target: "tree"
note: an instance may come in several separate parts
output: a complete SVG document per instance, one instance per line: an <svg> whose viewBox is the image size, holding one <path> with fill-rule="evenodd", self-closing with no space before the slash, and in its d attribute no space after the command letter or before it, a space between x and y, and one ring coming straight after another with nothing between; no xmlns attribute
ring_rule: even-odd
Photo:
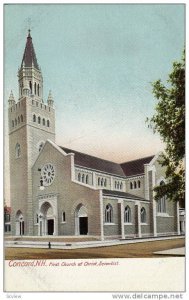
<svg viewBox="0 0 189 300"><path fill-rule="evenodd" d="M154 132L158 132L160 136L165 144L165 153L161 155L160 164L165 167L167 182L165 185L157 186L153 189L156 193L155 199L157 200L164 196L173 201L179 201L181 206L184 206L185 192L185 172L184 168L185 150L185 51L184 51L180 62L174 62L172 71L169 75L166 87L160 79L152 83L153 90L153 94L158 101L155 109L155 113L151 119L147 118L148 126L153 128Z"/></svg>

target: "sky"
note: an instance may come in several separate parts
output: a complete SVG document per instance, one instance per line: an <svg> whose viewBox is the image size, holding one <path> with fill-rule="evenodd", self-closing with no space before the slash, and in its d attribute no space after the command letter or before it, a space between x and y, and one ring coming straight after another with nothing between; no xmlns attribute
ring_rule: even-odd
<svg viewBox="0 0 189 300"><path fill-rule="evenodd" d="M30 27L37 59L43 73L43 90L45 103L50 89L55 102L56 116L56 144L116 162L122 162L154 154L164 149L159 135L149 129L145 121L147 117L152 117L157 100L153 97L151 83L160 78L165 84L172 67L173 61L180 60L185 42L185 8L183 4L107 4L103 5L93 4L23 4L17 5L9 4L4 6L4 96L5 148L8 149L7 115L8 100L11 89L16 99L18 99L18 90L17 71L20 66L25 46L28 29ZM8 175L8 160L6 158L5 171Z"/></svg>

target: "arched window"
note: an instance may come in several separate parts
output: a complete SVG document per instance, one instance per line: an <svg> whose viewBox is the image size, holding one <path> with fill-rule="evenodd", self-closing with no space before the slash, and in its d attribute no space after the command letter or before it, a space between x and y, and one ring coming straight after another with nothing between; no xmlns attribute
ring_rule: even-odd
<svg viewBox="0 0 189 300"><path fill-rule="evenodd" d="M131 210L129 206L127 206L125 207L124 222L127 223L131 223Z"/></svg>
<svg viewBox="0 0 189 300"><path fill-rule="evenodd" d="M136 181L134 181L134 189L138 188L137 187Z"/></svg>
<svg viewBox="0 0 189 300"><path fill-rule="evenodd" d="M21 122L23 122L23 115L21 115Z"/></svg>
<svg viewBox="0 0 189 300"><path fill-rule="evenodd" d="M33 118L33 122L36 122L36 115L34 113Z"/></svg>
<svg viewBox="0 0 189 300"><path fill-rule="evenodd" d="M85 175L83 173L82 175L82 183L84 183L85 179Z"/></svg>
<svg viewBox="0 0 189 300"><path fill-rule="evenodd" d="M130 182L130 189L133 189L133 184L134 183Z"/></svg>
<svg viewBox="0 0 189 300"><path fill-rule="evenodd" d="M81 181L81 174L79 172L78 177L78 181Z"/></svg>
<svg viewBox="0 0 189 300"><path fill-rule="evenodd" d="M32 95L32 83L33 82L29 81L30 92Z"/></svg>
<svg viewBox="0 0 189 300"><path fill-rule="evenodd" d="M15 126L17 126L17 119L15 119Z"/></svg>
<svg viewBox="0 0 189 300"><path fill-rule="evenodd" d="M43 124L45 127L45 119L43 117Z"/></svg>
<svg viewBox="0 0 189 300"><path fill-rule="evenodd" d="M113 221L113 209L111 205L109 203L107 206L106 204L105 213L105 222L108 223L112 223Z"/></svg>
<svg viewBox="0 0 189 300"><path fill-rule="evenodd" d="M104 187L108 186L107 185L107 179L105 177L104 182Z"/></svg>
<svg viewBox="0 0 189 300"><path fill-rule="evenodd" d="M38 148L39 152L40 152L44 145L44 144L43 140L42 143L41 141Z"/></svg>
<svg viewBox="0 0 189 300"><path fill-rule="evenodd" d="M157 208L159 213L166 213L166 196L163 196L162 198L158 200L158 203ZM161 186L165 185L164 181L161 181L160 183L160 187Z"/></svg>
<svg viewBox="0 0 189 300"><path fill-rule="evenodd" d="M39 115L38 120L38 124L42 123L41 122L41 119Z"/></svg>
<svg viewBox="0 0 189 300"><path fill-rule="evenodd" d="M86 175L86 181L85 179L87 185L88 183L88 175Z"/></svg>
<svg viewBox="0 0 189 300"><path fill-rule="evenodd" d="M47 127L50 127L50 122L51 121L47 120Z"/></svg>
<svg viewBox="0 0 189 300"><path fill-rule="evenodd" d="M141 210L141 223L146 223L146 211L144 207L142 207Z"/></svg>
<svg viewBox="0 0 189 300"><path fill-rule="evenodd" d="M34 90L36 96L36 82L34 85Z"/></svg>
<svg viewBox="0 0 189 300"><path fill-rule="evenodd" d="M21 153L21 149L20 144L17 143L15 147L15 157L18 158L20 157Z"/></svg>
<svg viewBox="0 0 189 300"><path fill-rule="evenodd" d="M102 177L101 179L101 186L105 185L104 184L104 181Z"/></svg>
<svg viewBox="0 0 189 300"><path fill-rule="evenodd" d="M120 189L121 191L123 187L123 183L121 181L120 185Z"/></svg>
<svg viewBox="0 0 189 300"><path fill-rule="evenodd" d="M65 211L62 211L62 222L65 222L66 220L66 216Z"/></svg>
<svg viewBox="0 0 189 300"><path fill-rule="evenodd" d="M14 120L12 120L12 127L14 127Z"/></svg>
<svg viewBox="0 0 189 300"><path fill-rule="evenodd" d="M98 187L100 184L100 177L98 177Z"/></svg>
<svg viewBox="0 0 189 300"><path fill-rule="evenodd" d="M18 115L18 124L20 124L20 117Z"/></svg>
<svg viewBox="0 0 189 300"><path fill-rule="evenodd" d="M141 183L139 179L138 181L138 188L142 187L141 186Z"/></svg>
<svg viewBox="0 0 189 300"><path fill-rule="evenodd" d="M37 86L37 93L39 97L39 83Z"/></svg>

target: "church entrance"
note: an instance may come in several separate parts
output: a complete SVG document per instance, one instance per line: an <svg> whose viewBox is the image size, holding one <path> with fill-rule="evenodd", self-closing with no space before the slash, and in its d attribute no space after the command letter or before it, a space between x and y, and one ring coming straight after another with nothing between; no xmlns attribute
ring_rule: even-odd
<svg viewBox="0 0 189 300"><path fill-rule="evenodd" d="M54 219L50 219L48 220L47 220L48 234L49 235L53 235L54 231Z"/></svg>
<svg viewBox="0 0 189 300"><path fill-rule="evenodd" d="M15 232L17 236L21 236L24 235L24 219L21 211L19 210L16 215L16 232Z"/></svg>
<svg viewBox="0 0 189 300"><path fill-rule="evenodd" d="M79 217L79 227L80 235L87 235L88 233L88 217Z"/></svg>
<svg viewBox="0 0 189 300"><path fill-rule="evenodd" d="M87 211L86 207L82 204L80 204L76 207L75 214L75 235L87 235L88 233L88 218Z"/></svg>
<svg viewBox="0 0 189 300"><path fill-rule="evenodd" d="M52 206L50 202L44 201L39 210L39 228L38 235L42 236L47 235L55 235L56 217Z"/></svg>

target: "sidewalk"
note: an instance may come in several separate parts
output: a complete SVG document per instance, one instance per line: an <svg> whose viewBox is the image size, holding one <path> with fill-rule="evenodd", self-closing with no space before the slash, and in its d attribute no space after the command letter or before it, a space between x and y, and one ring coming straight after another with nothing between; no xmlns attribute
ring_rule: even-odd
<svg viewBox="0 0 189 300"><path fill-rule="evenodd" d="M172 256L176 255L174 256L185 256L185 247L180 247L182 248L178 248L166 250L154 252L154 254Z"/></svg>

